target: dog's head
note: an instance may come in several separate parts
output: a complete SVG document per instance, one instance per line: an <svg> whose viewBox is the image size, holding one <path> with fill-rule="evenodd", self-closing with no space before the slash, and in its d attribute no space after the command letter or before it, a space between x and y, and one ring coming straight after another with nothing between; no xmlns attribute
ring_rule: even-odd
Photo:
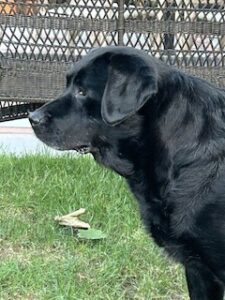
<svg viewBox="0 0 225 300"><path fill-rule="evenodd" d="M157 93L158 85L158 78L156 62L146 54L141 51L125 47L106 47L108 48L97 49L92 51L74 65L73 69L67 74L67 85L63 94L57 99L43 106L30 114L29 118L33 128L38 138L51 147L61 150L81 150L90 151L93 146L93 140L103 132L113 129L115 130L128 119L133 117L153 95Z"/></svg>

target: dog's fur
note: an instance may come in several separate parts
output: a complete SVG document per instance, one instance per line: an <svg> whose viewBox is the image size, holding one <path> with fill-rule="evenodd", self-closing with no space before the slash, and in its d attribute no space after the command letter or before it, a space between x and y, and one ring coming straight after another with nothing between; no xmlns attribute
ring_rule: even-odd
<svg viewBox="0 0 225 300"><path fill-rule="evenodd" d="M225 91L216 87L201 79L187 75L162 63L139 50L123 47L108 47L92 51L75 65L67 77L67 86L62 96L30 114L30 121L37 136L46 144L60 150L73 149L92 153L96 160L125 177L131 189L138 200L143 221L157 244L165 248L169 254L184 265L191 300L223 300L225 277Z"/></svg>

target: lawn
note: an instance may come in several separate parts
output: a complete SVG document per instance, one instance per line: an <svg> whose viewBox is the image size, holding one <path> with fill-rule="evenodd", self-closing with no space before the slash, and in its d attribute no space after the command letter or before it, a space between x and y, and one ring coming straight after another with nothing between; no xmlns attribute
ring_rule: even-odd
<svg viewBox="0 0 225 300"><path fill-rule="evenodd" d="M144 230L139 218L138 205L128 189L124 180L117 175L99 166L89 157L79 157L65 156L56 158L45 155L19 157L0 155L0 180L1 184L0 197L0 300L14 299L51 300L118 300L122 299L153 300L176 300L187 299L187 292L182 268L167 258L162 251L152 241ZM54 217L74 211L82 206L88 210L82 218L94 228L101 230L108 235L106 239L97 241L87 240L80 240L72 229L60 227L54 222Z"/></svg>

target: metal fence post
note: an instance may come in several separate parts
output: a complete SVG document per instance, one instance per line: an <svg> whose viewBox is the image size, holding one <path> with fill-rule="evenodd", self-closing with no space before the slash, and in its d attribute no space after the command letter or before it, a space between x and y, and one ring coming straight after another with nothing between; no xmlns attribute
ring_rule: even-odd
<svg viewBox="0 0 225 300"><path fill-rule="evenodd" d="M166 1L166 8L164 16L164 19L165 21L168 25L169 27L170 21L175 21L175 12L174 10L176 6L176 2L174 1ZM170 50L174 49L174 35L170 33L165 33L164 36L164 49L166 50Z"/></svg>
<svg viewBox="0 0 225 300"><path fill-rule="evenodd" d="M118 45L121 46L125 43L123 42L125 29L124 22L124 0L118 0L118 21L117 25L118 37Z"/></svg>

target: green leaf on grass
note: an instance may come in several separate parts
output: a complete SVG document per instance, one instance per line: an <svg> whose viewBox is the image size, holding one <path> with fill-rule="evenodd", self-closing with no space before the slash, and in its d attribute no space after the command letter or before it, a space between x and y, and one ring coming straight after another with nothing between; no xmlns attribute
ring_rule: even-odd
<svg viewBox="0 0 225 300"><path fill-rule="evenodd" d="M100 230L95 229L91 228L87 230L79 229L78 232L78 238L83 239L95 240L99 239L103 239L107 237L107 235Z"/></svg>

